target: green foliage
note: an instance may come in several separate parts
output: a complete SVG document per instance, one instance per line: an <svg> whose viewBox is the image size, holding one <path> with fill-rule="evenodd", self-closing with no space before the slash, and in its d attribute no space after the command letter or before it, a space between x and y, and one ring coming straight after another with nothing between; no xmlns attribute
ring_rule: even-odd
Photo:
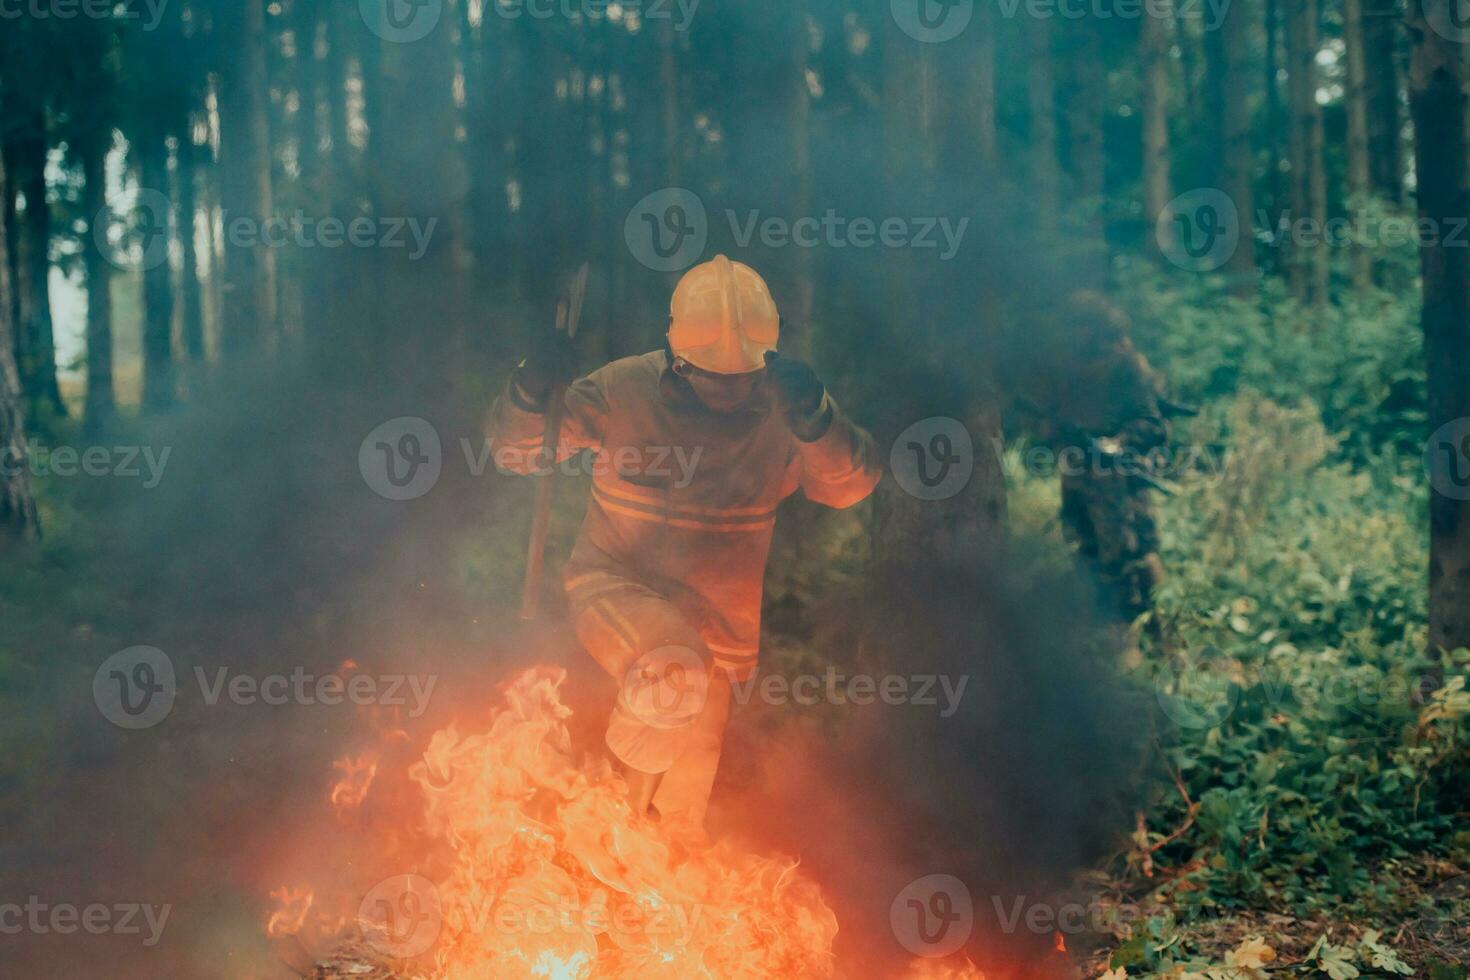
<svg viewBox="0 0 1470 980"><path fill-rule="evenodd" d="M1292 410L1247 393L1230 405L1219 422L1233 445L1221 478L1195 480L1163 509L1164 558L1173 575L1158 597L1174 650L1158 652L1141 670L1156 687L1169 724L1161 735L1166 755L1198 809L1194 825L1165 852L1178 865L1191 865L1191 901L1199 906L1248 902L1300 911L1343 899L1373 909L1393 900L1371 877L1375 862L1434 847L1451 833L1451 810L1438 802L1455 763L1465 763L1466 707L1457 697L1470 659L1449 664L1451 682L1439 700L1420 711L1410 703L1425 663L1423 494L1407 478L1380 494L1372 476L1330 459L1335 445L1308 403ZM1171 786L1161 789L1154 827L1171 828L1187 820L1186 802Z"/></svg>
<svg viewBox="0 0 1470 980"><path fill-rule="evenodd" d="M1466 767L1470 698L1463 692L1470 654L1445 664L1446 685L1427 705L1415 706L1412 696L1425 672L1426 500L1420 465L1424 413L1421 342L1415 306L1372 293L1319 312L1299 306L1269 285L1263 302L1234 300L1206 277L1171 277L1127 267L1120 301L1135 319L1137 340L1180 398L1204 405L1200 417L1176 428L1175 439L1197 463L1177 476L1180 492L1159 505L1163 558L1170 576L1157 595L1165 644L1149 644L1132 669L1158 695L1161 760L1145 836L1133 858L1166 869L1173 905L1187 919L1213 907L1266 907L1301 915L1328 908L1384 914L1399 900L1380 868L1409 854L1448 849L1455 809L1446 790ZM1025 473L1021 448L1007 453L1013 527L1052 539L1060 552L1054 481ZM1315 968L1328 975L1364 967L1376 974L1397 972L1384 953L1338 957L1324 945ZM1152 942L1136 938L1115 956L1113 966L1153 967Z"/></svg>
<svg viewBox="0 0 1470 980"><path fill-rule="evenodd" d="M1120 301L1134 318L1136 341L1167 378L1179 398L1209 403L1251 388L1282 404L1294 404L1304 395L1320 408L1325 426L1342 439L1342 450L1352 458L1363 461L1387 450L1415 456L1422 448L1425 401L1422 336L1418 304L1406 290L1352 294L1320 312L1291 300L1279 280L1267 280L1259 299L1247 301L1229 296L1213 278L1185 275L1167 276L1141 264L1123 266Z"/></svg>

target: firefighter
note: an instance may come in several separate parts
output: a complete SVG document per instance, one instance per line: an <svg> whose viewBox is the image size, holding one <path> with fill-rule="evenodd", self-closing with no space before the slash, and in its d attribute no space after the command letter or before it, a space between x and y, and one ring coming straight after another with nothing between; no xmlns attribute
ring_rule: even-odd
<svg viewBox="0 0 1470 980"><path fill-rule="evenodd" d="M1061 517L1064 533L1077 549L1079 558L1098 584L1103 613L1129 624L1154 608L1153 596L1164 575L1152 492L1160 486L1151 474L1152 464L1169 439L1161 378L1133 346L1127 316L1096 292L1084 291L1067 297L1059 323L1073 352L1050 363L1042 390L1034 392L1043 432L1058 452L1062 496Z"/></svg>
<svg viewBox="0 0 1470 980"><path fill-rule="evenodd" d="M808 364L778 356L779 316L766 284L752 268L722 256L689 269L674 290L666 348L613 362L566 386L557 458L593 452L593 490L582 529L562 576L578 636L590 656L621 685L606 735L608 749L625 776L634 812L702 827L730 711L731 681L747 680L757 669L763 580L778 504L799 488L815 502L842 509L870 495L881 475L872 437L847 418ZM529 473L541 449L545 400L576 374L570 341L552 334L520 364L492 409L487 429L500 466Z"/></svg>

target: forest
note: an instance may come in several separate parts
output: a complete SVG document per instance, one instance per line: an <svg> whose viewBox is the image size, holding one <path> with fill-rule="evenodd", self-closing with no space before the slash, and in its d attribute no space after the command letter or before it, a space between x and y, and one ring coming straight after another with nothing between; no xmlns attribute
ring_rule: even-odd
<svg viewBox="0 0 1470 980"><path fill-rule="evenodd" d="M0 977L735 978L1467 978L1470 949L1470 0L0 0Z"/></svg>

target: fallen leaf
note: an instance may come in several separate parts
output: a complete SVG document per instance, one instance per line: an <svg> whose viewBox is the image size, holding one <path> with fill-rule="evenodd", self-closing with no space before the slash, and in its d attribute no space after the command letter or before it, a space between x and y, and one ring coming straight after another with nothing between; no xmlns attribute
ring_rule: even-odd
<svg viewBox="0 0 1470 980"><path fill-rule="evenodd" d="M1261 968L1276 959L1276 951L1260 937L1249 937L1233 950L1227 953L1225 960L1227 966L1253 970Z"/></svg>

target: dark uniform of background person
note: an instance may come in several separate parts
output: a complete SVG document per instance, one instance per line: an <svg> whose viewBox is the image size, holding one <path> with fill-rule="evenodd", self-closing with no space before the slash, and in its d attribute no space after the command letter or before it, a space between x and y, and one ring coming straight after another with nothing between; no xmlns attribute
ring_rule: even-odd
<svg viewBox="0 0 1470 980"><path fill-rule="evenodd" d="M1148 455L1166 447L1170 431L1165 417L1162 379L1132 345L1128 317L1096 292L1079 292L1068 297L1051 325L1070 349L1069 355L1050 359L1047 367L1016 399L1026 414L1032 415L1035 434L1056 453L1061 479L1061 521L1066 538L1077 547L1078 559L1097 583L1102 614L1127 624L1153 609L1153 592L1164 576Z"/></svg>

